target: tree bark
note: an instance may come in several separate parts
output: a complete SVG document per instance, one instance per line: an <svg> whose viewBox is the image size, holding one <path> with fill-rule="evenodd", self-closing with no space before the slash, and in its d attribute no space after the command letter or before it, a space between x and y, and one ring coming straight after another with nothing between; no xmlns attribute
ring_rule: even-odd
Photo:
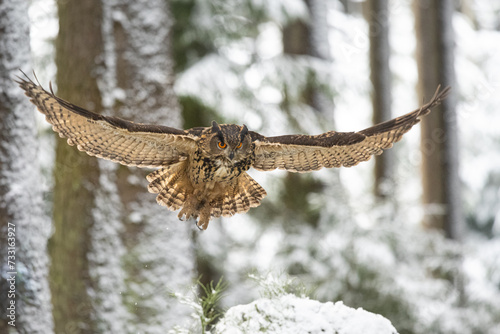
<svg viewBox="0 0 500 334"><path fill-rule="evenodd" d="M328 24L327 20L328 2L324 0L305 0L310 15L305 23L298 20L283 28L283 52L288 55L295 56L306 56L315 58L316 65L322 61L327 69L331 61L330 46L328 38ZM332 218L324 219L324 214L316 207L311 206L307 199L311 193L325 192L325 183L320 181L313 175L295 175L289 172L284 179L282 200L288 208L287 212L284 216L287 222L284 226L285 230L291 233L298 231L304 222L317 229L320 234L322 229L332 223ZM319 120L329 120L324 123L331 124L323 130L331 130L333 125L334 107L332 96L324 91L320 85L325 82L319 82L317 73L311 70L299 101L289 99L285 86L284 94L285 98L281 108L285 110L294 105L306 104L318 112L317 116ZM342 188L338 170L330 170L331 182L338 189ZM338 192L333 195L332 201L345 204L345 197L336 195L342 192ZM301 122L300 116L296 115L298 122L299 126ZM302 195L297 196L297 189L301 190Z"/></svg>
<svg viewBox="0 0 500 334"><path fill-rule="evenodd" d="M102 202L114 202L119 208L119 219L124 225L112 233L121 235L126 252L123 253L121 270L126 277L122 303L126 306L128 323L124 323L126 330L132 332L163 333L168 329L189 319L191 310L171 297L169 292L185 288L194 276L194 257L190 235L194 225L177 220L176 214L157 204L153 194L148 193L146 175L152 171L122 166L104 161L100 161L102 177L108 179L109 191L103 193ZM173 89L174 79L173 62L171 58L171 30L173 22L166 0L136 1L118 0L112 3L102 1L105 12L104 25L106 71L101 90L107 103L106 108L109 114L138 122L181 127L180 108ZM121 291L106 285L107 279L100 279L100 295L112 297ZM115 324L112 317L101 317L111 330ZM99 233L98 237L110 231L106 229ZM122 91L121 97L115 94ZM156 20L144 20L148 17ZM104 306L101 312L107 312Z"/></svg>
<svg viewBox="0 0 500 334"><path fill-rule="evenodd" d="M389 64L390 56L389 33L389 15L388 0L374 0L368 2L368 16L370 44L370 78L373 89L372 94L373 116L373 123L376 124L386 121L392 118L391 111L391 73ZM394 152L390 150L381 155L375 157L375 176L374 193L379 198L384 198L392 194L394 187L393 173L394 171Z"/></svg>
<svg viewBox="0 0 500 334"><path fill-rule="evenodd" d="M305 0L306 4L308 8L310 16L307 22L298 19L290 23L283 28L283 53L290 55L308 55L322 60L329 61L331 57L328 39L327 10L327 2L324 0ZM308 81L307 87L304 87L304 98L306 103L325 115L328 113L333 117L333 104L330 98L323 92L318 89L318 84L315 74L311 72Z"/></svg>
<svg viewBox="0 0 500 334"><path fill-rule="evenodd" d="M50 221L46 215L42 204L41 171L38 163L36 129L33 107L13 80L21 68L28 71L30 60L28 2L21 0L0 0L0 234L0 250L2 255L0 281L0 305L2 309L0 321L0 333L54 333L48 279L47 240L51 230Z"/></svg>
<svg viewBox="0 0 500 334"><path fill-rule="evenodd" d="M425 207L424 226L443 230L448 238L458 238L460 229L463 224L463 215L461 210L460 183L458 172L458 148L455 89L452 94L429 115L423 119L421 127L422 168L423 180L423 200ZM419 76L418 88L421 101L430 98L438 85L453 87L455 82L454 61L454 38L452 26L453 2L449 0L441 1L415 1L414 6L416 21L417 45L417 56Z"/></svg>
<svg viewBox="0 0 500 334"><path fill-rule="evenodd" d="M56 145L56 163L54 173L54 206L53 210L55 230L49 244L52 262L50 278L53 297L55 328L57 333L77 332L82 333L98 333L93 310L93 301L88 292L93 284L90 277L88 255L92 246L90 234L95 223L93 213L96 205L95 198L99 180L99 170L96 159L68 145L65 139L58 139ZM98 66L96 62L103 53L103 45L101 32L102 10L100 0L79 1L75 0L62 0L57 2L59 17L59 34L56 41L57 91L59 96L77 105L92 110L100 110L102 104L96 76Z"/></svg>

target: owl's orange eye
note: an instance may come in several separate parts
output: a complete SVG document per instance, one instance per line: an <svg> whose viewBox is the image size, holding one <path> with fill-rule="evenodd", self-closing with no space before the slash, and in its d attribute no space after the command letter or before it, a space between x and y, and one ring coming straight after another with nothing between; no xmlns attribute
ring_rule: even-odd
<svg viewBox="0 0 500 334"><path fill-rule="evenodd" d="M227 144L221 141L220 140L218 144L219 148L224 149L227 147Z"/></svg>
<svg viewBox="0 0 500 334"><path fill-rule="evenodd" d="M242 143L241 142L237 145L236 149L240 149L242 147Z"/></svg>

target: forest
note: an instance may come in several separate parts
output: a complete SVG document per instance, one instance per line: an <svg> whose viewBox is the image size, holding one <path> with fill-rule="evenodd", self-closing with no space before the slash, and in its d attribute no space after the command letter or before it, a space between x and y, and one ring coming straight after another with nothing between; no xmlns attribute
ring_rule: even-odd
<svg viewBox="0 0 500 334"><path fill-rule="evenodd" d="M493 0L107 0L0 0L0 333L86 333L243 333L500 334L500 31L500 2ZM312 173L262 172L251 169L248 173L268 191L261 205L244 214L213 219L207 231L199 231L193 220L181 221L147 191L149 169L125 166L87 155L58 137L15 81L23 72L47 89L51 87L57 96L94 112L137 122L185 129L219 123L235 123L267 136L323 133L329 131L358 131L415 110L431 99L438 86L452 88L447 98L388 151L354 167L323 169Z"/></svg>

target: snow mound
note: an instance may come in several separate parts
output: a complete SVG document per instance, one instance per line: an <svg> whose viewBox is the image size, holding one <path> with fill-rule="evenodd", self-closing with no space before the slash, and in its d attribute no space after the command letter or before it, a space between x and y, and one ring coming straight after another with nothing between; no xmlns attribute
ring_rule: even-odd
<svg viewBox="0 0 500 334"><path fill-rule="evenodd" d="M246 305L240 305L230 308L216 326L213 334L265 333L284 333L288 334L299 333L313 333L358 334L363 333L372 334L398 334L389 320L377 314L371 313L362 309L355 309L345 306L341 301L335 303L329 302L323 303L305 298L300 298L294 295L286 295L273 299L263 298Z"/></svg>

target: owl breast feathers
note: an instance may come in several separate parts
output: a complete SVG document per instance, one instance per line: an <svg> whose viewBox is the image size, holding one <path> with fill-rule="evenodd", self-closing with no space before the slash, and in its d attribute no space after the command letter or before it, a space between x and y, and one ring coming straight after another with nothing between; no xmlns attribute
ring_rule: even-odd
<svg viewBox="0 0 500 334"><path fill-rule="evenodd" d="M339 132L331 131L317 135L289 135L269 137L248 130L246 125L218 124L214 121L210 127L181 130L166 126L135 123L115 117L99 115L72 104L54 95L51 89L47 91L27 77L16 81L57 133L72 145L92 156L106 159L129 166L160 168L147 176L149 191L157 194L157 202L171 210L181 210L177 216L181 219L196 218L198 228L206 229L211 218L247 212L251 207L258 207L267 192L245 172L252 167L260 171L279 169L295 172L309 172L325 168L354 166L388 149L447 96L449 87L441 91L437 89L431 100L420 108L405 115L357 132Z"/></svg>

